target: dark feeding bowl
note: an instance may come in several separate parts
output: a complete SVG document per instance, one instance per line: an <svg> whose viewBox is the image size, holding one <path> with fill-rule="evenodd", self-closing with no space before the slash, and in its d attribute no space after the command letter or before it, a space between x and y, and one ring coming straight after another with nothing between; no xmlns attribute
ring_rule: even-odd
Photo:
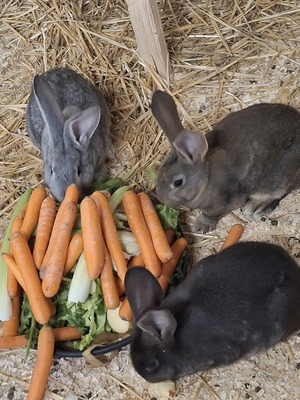
<svg viewBox="0 0 300 400"><path fill-rule="evenodd" d="M106 354L122 348L126 346L130 343L131 336L130 336L123 338L108 344L102 345L100 345L91 350L91 354L95 356ZM57 358L78 358L83 356L83 351L82 351L74 349L61 348L57 347L55 348L54 357Z"/></svg>

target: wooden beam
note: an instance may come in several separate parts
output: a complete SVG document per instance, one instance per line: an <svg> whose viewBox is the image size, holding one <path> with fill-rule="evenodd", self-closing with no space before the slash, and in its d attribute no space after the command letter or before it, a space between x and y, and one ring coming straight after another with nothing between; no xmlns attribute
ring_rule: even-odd
<svg viewBox="0 0 300 400"><path fill-rule="evenodd" d="M126 0L127 2L129 14L136 39L139 53L144 62L152 67L163 77L168 80L169 78L170 67L169 62L169 56L165 39L158 5L156 0Z"/></svg>

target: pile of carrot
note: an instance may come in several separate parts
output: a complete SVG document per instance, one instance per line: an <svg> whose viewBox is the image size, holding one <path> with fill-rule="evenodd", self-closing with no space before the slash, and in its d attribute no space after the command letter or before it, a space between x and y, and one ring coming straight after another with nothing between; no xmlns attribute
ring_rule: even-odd
<svg viewBox="0 0 300 400"><path fill-rule="evenodd" d="M137 263L149 269L158 279L165 291L183 252L188 242L182 237L174 241L174 230L164 230L150 198L145 192L137 194L130 189L123 195L122 202L129 227L135 237L141 252L139 256L134 257L127 263L121 245L110 207L108 192L97 191L86 197L78 205L78 188L73 184L68 187L64 198L57 210L55 200L48 196L44 187L39 187L33 190L28 201L12 222L9 251L1 254L8 270L7 288L13 307L13 315L11 319L3 322L3 331L0 340L0 349L25 346L29 343L24 335L18 335L22 289L26 294L35 320L42 325L38 335L37 358L27 398L39 399L43 396L51 366L56 341L77 340L82 335L78 327L53 328L48 324L56 312L53 299L58 292L62 280L76 264L81 254L84 253L89 279L93 280L100 277L101 286L104 302L107 309L116 309L122 304L119 311L120 318L131 320L132 314L124 293L124 280L126 271ZM81 231L72 231L80 210Z"/></svg>
<svg viewBox="0 0 300 400"><path fill-rule="evenodd" d="M121 245L111 209L107 192L97 191L86 197L78 205L78 188L73 184L68 187L62 202L56 211L56 203L52 197L48 197L44 187L39 187L33 190L26 204L12 222L9 251L1 254L8 268L7 289L12 301L13 315L11 319L3 322L3 333L0 339L0 349L27 345L27 338L17 333L20 314L21 290L26 293L35 320L42 325L38 338L37 357L28 395L28 399L42 399L49 374L56 341L77 340L82 335L78 327L51 328L49 322L56 312L52 298L58 293L62 280L76 264L80 256L84 254L88 275L91 281L100 277L103 298L107 310L116 310L119 306L119 317L130 322L132 318L131 310L124 292L124 281L127 269L137 265L146 267L157 278L165 294L168 288L170 280L187 245L187 241L182 237L174 240L174 233L172 229L164 230L150 198L145 192L137 194L131 190L127 190L122 197L122 203L129 227L135 238L141 252L127 263ZM240 225L233 228L234 232L229 235L224 246L229 245L238 240L242 232ZM81 231L72 232L80 210Z"/></svg>

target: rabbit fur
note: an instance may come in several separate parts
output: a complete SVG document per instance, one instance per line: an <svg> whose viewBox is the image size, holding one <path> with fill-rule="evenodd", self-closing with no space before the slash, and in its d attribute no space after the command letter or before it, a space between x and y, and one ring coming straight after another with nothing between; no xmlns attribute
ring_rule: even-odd
<svg viewBox="0 0 300 400"><path fill-rule="evenodd" d="M172 207L182 206L203 211L200 217L195 221L193 229L206 232L214 228L219 220L231 211L242 207L247 217L260 217L275 208L283 197L300 186L300 113L293 107L282 104L260 103L229 114L215 126L213 130L205 134L184 129L179 117L173 97L162 91L158 90L153 93L151 107L153 115L165 133L171 144L171 151L159 169L156 184L156 191L160 201Z"/></svg>
<svg viewBox="0 0 300 400"><path fill-rule="evenodd" d="M144 267L133 267L128 270L125 279L125 289L134 317L130 349L133 365L137 372L149 382L157 382L165 380L174 380L182 376L187 375L234 362L241 358L246 357L267 349L300 329L300 269L294 259L281 246L260 242L240 242L214 255L204 258L193 267L187 277L165 297L156 278Z"/></svg>
<svg viewBox="0 0 300 400"><path fill-rule="evenodd" d="M113 157L114 151L110 135L110 129L111 123L109 110L105 99L96 87L90 82L71 69L67 68L55 68L34 77L32 90L26 112L26 122L28 135L36 147L40 150L44 163L44 182L57 200L62 201L66 189L72 182L78 186L81 197L89 188L93 179L97 177L107 177L105 161Z"/></svg>

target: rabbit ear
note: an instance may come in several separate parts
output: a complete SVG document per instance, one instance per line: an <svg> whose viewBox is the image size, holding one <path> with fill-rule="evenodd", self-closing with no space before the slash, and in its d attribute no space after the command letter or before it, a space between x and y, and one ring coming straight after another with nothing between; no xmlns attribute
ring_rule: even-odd
<svg viewBox="0 0 300 400"><path fill-rule="evenodd" d="M151 108L153 115L165 133L171 143L172 143L180 132L184 129L179 117L175 103L173 99L170 95L165 92L157 90L153 93Z"/></svg>
<svg viewBox="0 0 300 400"><path fill-rule="evenodd" d="M65 123L64 135L69 135L71 139L82 145L83 147L87 147L91 138L99 124L101 116L101 111L99 106L94 106L82 111L78 112L70 117Z"/></svg>
<svg viewBox="0 0 300 400"><path fill-rule="evenodd" d="M43 119L47 128L44 132L49 132L53 133L48 138L55 139L54 133L60 136L64 126L64 119L63 114L60 108L48 82L43 76L35 75L33 82L33 92Z"/></svg>
<svg viewBox="0 0 300 400"><path fill-rule="evenodd" d="M164 296L161 287L156 279L146 268L142 267L131 267L127 272L125 278L125 292L133 313L134 318L136 321L139 317L146 309L156 307L160 304Z"/></svg>
<svg viewBox="0 0 300 400"><path fill-rule="evenodd" d="M173 315L170 311L162 309L163 310L154 310L146 311L137 322L137 326L145 332L160 339L161 340L166 342L173 336L177 326L177 322Z"/></svg>
<svg viewBox="0 0 300 400"><path fill-rule="evenodd" d="M179 155L185 158L188 163L192 164L201 158L202 162L208 150L208 144L205 135L199 132L195 132L184 130L178 135L173 143L173 145Z"/></svg>

